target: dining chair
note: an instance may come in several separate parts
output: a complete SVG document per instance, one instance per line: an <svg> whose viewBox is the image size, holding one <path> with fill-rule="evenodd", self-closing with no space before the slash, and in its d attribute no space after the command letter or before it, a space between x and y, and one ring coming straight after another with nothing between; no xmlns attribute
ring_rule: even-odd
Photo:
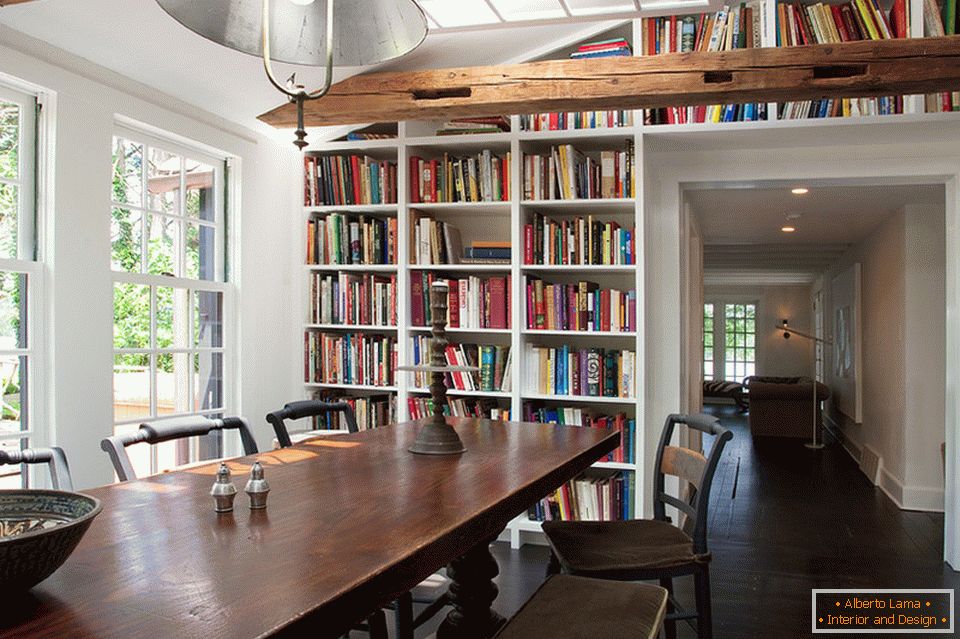
<svg viewBox="0 0 960 639"><path fill-rule="evenodd" d="M245 456L258 453L258 448L246 420L240 417L210 418L203 416L186 416L182 417L158 420L141 424L137 431L130 433L108 437L101 441L101 448L109 455L117 476L121 482L137 478L126 451L127 447L141 443L153 445L173 440L206 435L213 431L235 430L239 432Z"/></svg>
<svg viewBox="0 0 960 639"><path fill-rule="evenodd" d="M528 639L532 637L571 637L595 639L657 639L663 624L668 598L666 589L654 585L613 581L566 575L554 575L549 578L496 635L494 639Z"/></svg>
<svg viewBox="0 0 960 639"><path fill-rule="evenodd" d="M330 402L319 400L303 400L288 403L282 409L269 413L265 419L273 426L279 448L284 448L313 437L359 432L352 406L345 402ZM419 584L411 591L403 594L390 604L389 608L395 612L395 625L397 637L401 639L413 639L415 629L425 623L449 603L447 591L451 581L440 573L436 573ZM287 427L287 422L306 418L325 417L333 413L341 413L348 430L325 429L290 432ZM414 617L414 603L426 605L424 609Z"/></svg>
<svg viewBox="0 0 960 639"><path fill-rule="evenodd" d="M666 419L658 447L653 484L653 501L654 519L595 522L581 521L544 521L543 528L552 551L549 571L611 580L638 581L658 579L669 594L664 631L668 639L676 638L676 621L697 619L696 630L700 639L712 638L712 617L710 597L709 568L711 557L707 544L707 529L709 496L717 465L726 443L732 438L732 432L721 426L717 418L706 414L674 415ZM708 457L693 449L670 444L675 428L681 424L715 438ZM694 576L696 612L688 612L677 606L673 594L673 577ZM687 484L685 495L681 484L680 497L667 494L665 487L665 475L676 477ZM682 528L675 525L667 515L667 506L677 509L683 520Z"/></svg>
<svg viewBox="0 0 960 639"><path fill-rule="evenodd" d="M53 489L58 490L73 491L73 485L66 456L62 448L56 447L48 448L31 448L15 450L0 450L0 465L33 464L48 464Z"/></svg>
<svg viewBox="0 0 960 639"><path fill-rule="evenodd" d="M330 402L312 399L292 402L285 404L283 408L268 414L265 419L272 425L276 437L275 442L278 447L285 448L310 438L328 435L335 435L358 432L358 427L353 409L347 402ZM330 416L338 413L342 414L347 429L309 429L301 431L290 432L287 427L287 421L295 421L309 417L313 418Z"/></svg>

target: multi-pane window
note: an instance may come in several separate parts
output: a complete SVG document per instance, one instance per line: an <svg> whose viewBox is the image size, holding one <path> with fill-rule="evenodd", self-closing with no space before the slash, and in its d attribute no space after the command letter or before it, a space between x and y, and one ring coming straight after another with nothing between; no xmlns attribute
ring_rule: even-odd
<svg viewBox="0 0 960 639"><path fill-rule="evenodd" d="M755 374L756 352L756 304L728 303L724 305L724 379L731 381L742 381L744 378Z"/></svg>
<svg viewBox="0 0 960 639"><path fill-rule="evenodd" d="M37 370L36 329L35 299L38 295L39 273L35 259L34 229L36 212L34 207L37 97L12 90L0 85L0 448L23 448L29 446L34 437L31 395ZM0 471L0 488L25 488L29 482L28 474L16 466L1 466Z"/></svg>
<svg viewBox="0 0 960 639"><path fill-rule="evenodd" d="M114 274L114 420L116 433L134 430L144 421L189 414L222 415L226 401L226 352L224 335L227 288L223 281L224 188L224 161L126 129L113 138L112 221L112 265ZM130 448L131 460L139 476L189 462L219 455L222 447L218 436L199 441Z"/></svg>
<svg viewBox="0 0 960 639"><path fill-rule="evenodd" d="M703 380L714 380L714 304L709 303L704 304L703 325Z"/></svg>

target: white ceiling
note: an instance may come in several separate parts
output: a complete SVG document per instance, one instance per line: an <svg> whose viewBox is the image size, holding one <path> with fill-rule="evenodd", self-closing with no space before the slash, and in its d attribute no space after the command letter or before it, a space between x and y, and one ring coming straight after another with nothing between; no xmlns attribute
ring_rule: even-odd
<svg viewBox="0 0 960 639"><path fill-rule="evenodd" d="M704 265L706 271L740 272L787 272L795 274L821 272L848 248L869 236L889 215L908 204L944 205L944 190L942 186L920 185L871 185L847 186L784 183L760 188L705 189L685 191L685 197L698 221L704 241ZM809 186L809 193L795 196L790 189L796 186ZM792 233L783 233L780 228L789 224L797 229ZM800 214L798 219L786 219L789 214Z"/></svg>
<svg viewBox="0 0 960 639"><path fill-rule="evenodd" d="M281 95L265 79L260 60L217 45L191 32L174 21L152 0L39 0L0 8L0 42L14 47L12 34L3 32L3 25L233 122L264 132L277 133L256 120L256 116L282 103ZM587 23L580 22L506 28L468 33L430 33L421 48L390 65L390 69L403 70L500 63L521 60L530 52L541 54L554 44L559 45L612 26L611 22ZM322 78L322 69L278 65L277 75L284 78L295 70L307 86L319 86ZM335 81L369 69L352 67L335 69ZM442 0L451 5L461 0Z"/></svg>

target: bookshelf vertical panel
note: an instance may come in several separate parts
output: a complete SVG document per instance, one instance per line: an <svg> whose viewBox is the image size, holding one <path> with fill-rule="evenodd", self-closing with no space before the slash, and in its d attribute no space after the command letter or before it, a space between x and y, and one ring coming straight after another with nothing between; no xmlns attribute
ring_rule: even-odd
<svg viewBox="0 0 960 639"><path fill-rule="evenodd" d="M409 365L407 344L410 338L410 310L409 306L410 296L409 265L410 226L409 197L409 164L408 160L409 150L406 143L408 123L401 121L398 125L398 165L397 169L398 179L397 189L398 195L398 298L398 331L397 335L398 365L403 366ZM397 416L400 422L409 420L408 404L409 392L412 381L410 373L398 373Z"/></svg>

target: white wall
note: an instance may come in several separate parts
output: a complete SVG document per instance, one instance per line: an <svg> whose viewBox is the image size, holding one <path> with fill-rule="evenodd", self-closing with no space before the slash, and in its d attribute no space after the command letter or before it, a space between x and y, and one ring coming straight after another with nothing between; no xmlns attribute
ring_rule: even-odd
<svg viewBox="0 0 960 639"><path fill-rule="evenodd" d="M270 442L264 413L303 393L299 381L297 324L293 274L299 251L293 243L293 220L298 219L299 161L292 145L281 144L165 96L16 33L0 27L0 73L28 82L55 93L54 131L51 200L41 227L41 249L45 267L47 334L40 337L48 350L41 401L38 443L58 444L66 449L78 489L112 481L112 471L106 455L99 448L99 439L112 434L112 286L110 266L110 222L111 136L116 114L190 139L241 159L240 188L231 204L230 228L232 279L237 285L238 354L233 367L241 373L231 410L250 417L261 445Z"/></svg>
<svg viewBox="0 0 960 639"><path fill-rule="evenodd" d="M944 210L941 204L912 204L890 216L872 235L843 255L824 277L825 288L836 273L857 261L862 264L863 388L863 422L859 425L838 410L832 400L829 414L843 432L847 447L857 457L867 445L881 457L880 486L899 506L910 509L943 510L943 477L940 446L944 440L945 360ZM830 334L833 311L827 294L825 323ZM833 377L832 365L826 366L827 382L833 389L842 387Z"/></svg>
<svg viewBox="0 0 960 639"><path fill-rule="evenodd" d="M813 376L813 354L812 341L796 336L784 340L783 333L774 328L787 318L791 327L803 332L812 334L813 328L810 285L765 285L759 286L737 285L707 285L704 289L704 302L717 304L715 312L722 315L724 303L756 303L756 375L783 377ZM722 346L722 342L715 340L715 343Z"/></svg>

